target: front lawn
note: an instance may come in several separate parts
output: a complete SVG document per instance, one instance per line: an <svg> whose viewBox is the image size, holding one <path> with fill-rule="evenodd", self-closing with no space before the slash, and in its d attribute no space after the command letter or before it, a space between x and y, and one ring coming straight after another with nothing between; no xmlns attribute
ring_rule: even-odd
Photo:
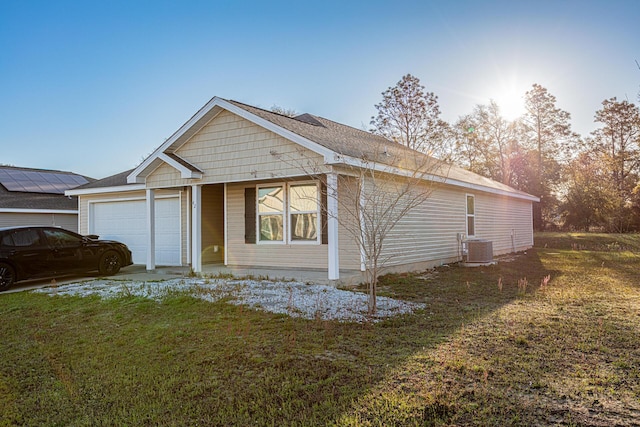
<svg viewBox="0 0 640 427"><path fill-rule="evenodd" d="M383 277L380 294L428 304L425 310L375 323L344 323L319 319L309 320L258 311L220 301L212 303L175 292L158 302L131 295L109 300L28 293L0 294L0 425L311 425L370 426L413 425L572 425L579 426L640 425L640 238L633 236L606 236L546 234L537 236L535 249L494 266L470 269L452 266L418 274Z"/></svg>

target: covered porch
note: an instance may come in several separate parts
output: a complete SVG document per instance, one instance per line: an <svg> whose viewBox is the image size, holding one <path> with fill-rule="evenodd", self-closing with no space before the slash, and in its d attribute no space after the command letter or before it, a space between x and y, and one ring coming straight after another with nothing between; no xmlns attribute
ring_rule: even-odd
<svg viewBox="0 0 640 427"><path fill-rule="evenodd" d="M238 224L245 224L244 217L250 214L244 200L239 200L238 184L214 184L192 185L181 189L185 194L182 212L182 238L183 244L182 267L172 267L173 269L210 275L219 275L230 274L240 277L247 276L291 279L319 283L343 283L356 284L361 282L362 272L354 269L340 269L338 244L337 191L333 190L332 196L326 198L323 205L326 237L326 244L308 245L275 244L267 245L259 244L246 245L246 229L239 230ZM147 239L147 250L146 268L149 272L156 270L155 247L156 224L155 215L156 189L146 189ZM318 257L324 258L324 268L318 268L308 262L303 255L297 259L290 256L290 252L304 254L310 247ZM271 257L279 257L281 263L271 264L259 259L259 253L269 252ZM337 188L337 177L329 173L327 177L328 189Z"/></svg>
<svg viewBox="0 0 640 427"><path fill-rule="evenodd" d="M340 280L329 280L325 270L309 269L273 269L243 266L226 266L222 264L204 264L202 270L198 274L204 277L217 277L232 276L236 278L251 278L263 280L277 280L296 281L306 283L347 286L356 286L364 281L363 273L358 270L340 270ZM134 265L122 269L118 276L139 278L141 273L146 273L145 278L150 281L172 277L188 277L192 275L193 271L190 266L157 267L150 272L144 265Z"/></svg>

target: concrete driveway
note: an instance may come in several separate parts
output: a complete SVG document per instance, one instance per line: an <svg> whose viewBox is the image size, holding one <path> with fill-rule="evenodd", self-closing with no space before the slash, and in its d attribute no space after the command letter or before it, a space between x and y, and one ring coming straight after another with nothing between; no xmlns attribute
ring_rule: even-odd
<svg viewBox="0 0 640 427"><path fill-rule="evenodd" d="M109 277L118 280L147 281L154 281L167 280L175 278L186 277L187 271L179 267L173 268L161 268L149 273L144 265L132 265L127 267L122 268L118 274ZM39 279L20 282L16 284L8 290L1 292L0 295L43 288L54 284L59 285L95 279L101 276L97 273L91 274L63 276L52 279Z"/></svg>

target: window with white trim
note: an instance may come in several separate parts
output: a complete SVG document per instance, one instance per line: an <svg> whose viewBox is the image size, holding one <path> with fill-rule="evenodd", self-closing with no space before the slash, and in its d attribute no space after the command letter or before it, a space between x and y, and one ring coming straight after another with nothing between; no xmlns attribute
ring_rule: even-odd
<svg viewBox="0 0 640 427"><path fill-rule="evenodd" d="M289 186L289 216L290 220L289 235L290 241L318 242L318 236L319 205L318 188L316 184L297 184Z"/></svg>
<svg viewBox="0 0 640 427"><path fill-rule="evenodd" d="M291 183L263 186L258 186L256 191L257 201L257 228L258 242L263 243L320 243L320 191L317 183Z"/></svg>
<svg viewBox="0 0 640 427"><path fill-rule="evenodd" d="M475 236L475 197L472 195L466 195L466 212L467 232L467 236L470 237Z"/></svg>
<svg viewBox="0 0 640 427"><path fill-rule="evenodd" d="M283 184L279 186L259 187L257 192L258 202L258 234L260 242L283 242L284 236L284 226L285 188Z"/></svg>

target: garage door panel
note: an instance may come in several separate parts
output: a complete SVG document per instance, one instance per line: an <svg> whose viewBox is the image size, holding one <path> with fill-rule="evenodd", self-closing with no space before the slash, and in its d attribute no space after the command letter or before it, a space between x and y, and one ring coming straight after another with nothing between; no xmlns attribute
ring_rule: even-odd
<svg viewBox="0 0 640 427"><path fill-rule="evenodd" d="M116 240L126 244L132 252L134 264L145 264L147 255L146 246L146 200L131 200L126 201L97 202L92 204L91 211L90 234L97 234L102 239ZM169 198L165 199L156 199L156 265L181 265L180 249L181 245L180 230L180 205L179 198Z"/></svg>
<svg viewBox="0 0 640 427"><path fill-rule="evenodd" d="M181 243L180 228L180 208L179 199L171 199L162 199L156 200L156 236L155 240L156 254L156 264L161 265L181 265L180 252Z"/></svg>

